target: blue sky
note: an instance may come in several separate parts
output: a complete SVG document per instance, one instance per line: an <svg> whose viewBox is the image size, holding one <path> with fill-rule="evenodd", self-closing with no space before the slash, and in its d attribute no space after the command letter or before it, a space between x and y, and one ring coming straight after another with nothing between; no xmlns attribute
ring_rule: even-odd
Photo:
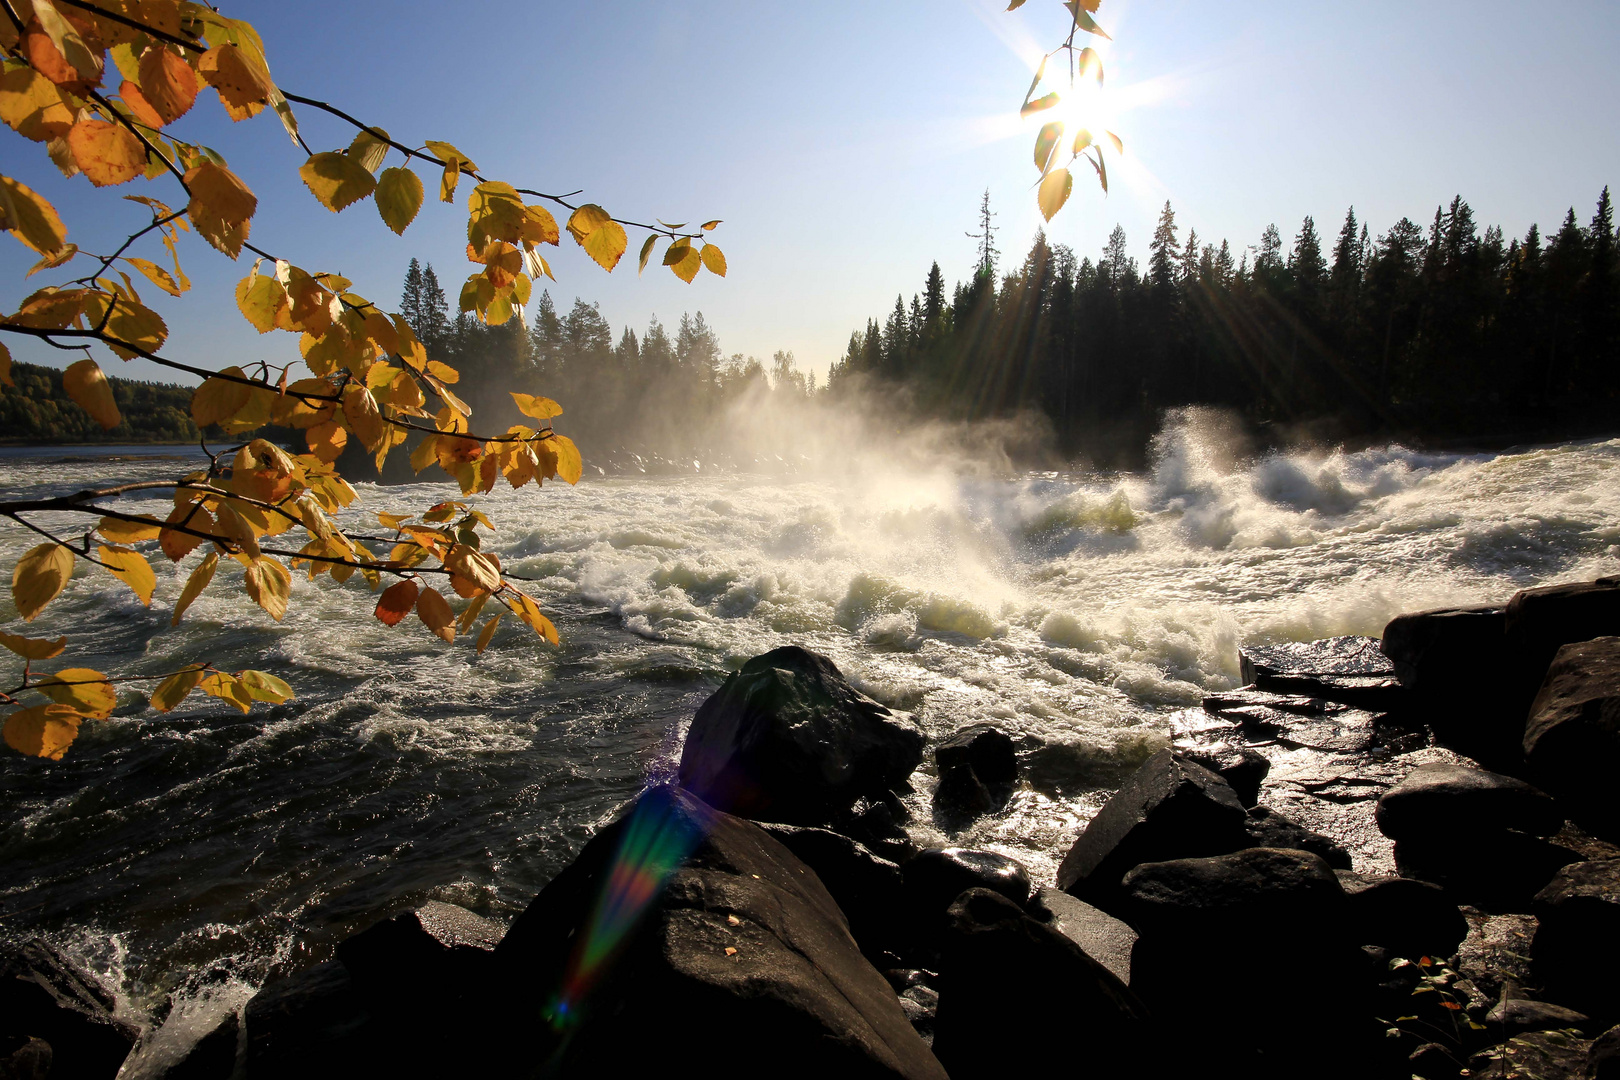
<svg viewBox="0 0 1620 1080"><path fill-rule="evenodd" d="M221 5L260 27L282 86L336 103L412 145L434 138L456 143L490 176L557 193L578 189L623 218L726 222L714 235L731 262L727 280L703 274L689 287L655 266L639 279L630 260L608 276L565 239L549 289L562 309L577 296L597 302L616 329L703 310L727 354L792 349L804 367L824 370L857 327L917 290L935 258L953 283L971 270L978 196L989 188L1005 261L1020 259L1041 221L1034 205L1033 122L1016 116L1038 52L1061 37L1067 15L1056 0L1031 0L1016 14L977 0L889 0L885 3L595 0L581 4L469 0L461 4L278 1ZM1376 235L1404 214L1426 224L1436 205L1462 193L1481 221L1520 236L1533 221L1552 228L1571 204L1584 223L1602 186L1620 179L1612 106L1620 97L1620 4L1561 0L1549 4L1104 1L1106 107L1127 148L1106 198L1084 178L1048 234L1093 258L1117 222L1140 259L1164 200L1204 239L1246 247L1273 221L1290 239L1307 213L1330 238L1351 204ZM360 292L393 306L409 258L433 262L453 299L464 275L464 210L430 202L402 239L383 227L369 201L332 215L296 179L302 156L268 114L235 126L207 99L177 127L222 152L261 198L253 241L307 268L344 272ZM248 271L192 240L183 254L197 290L178 302L160 296L175 358L214 365L293 355L292 335L257 336L228 301L234 282ZM115 195L144 192L179 201L170 181L95 193L82 177L64 182L33 145L0 128L0 170L44 191L64 213L73 240L98 251L140 224L141 212ZM0 302L9 309L46 276L20 281L32 256L9 238L0 244ZM303 109L306 135L317 150L346 146L353 131ZM60 363L73 358L11 340L17 358ZM152 370L103 359L111 373L150 378Z"/></svg>

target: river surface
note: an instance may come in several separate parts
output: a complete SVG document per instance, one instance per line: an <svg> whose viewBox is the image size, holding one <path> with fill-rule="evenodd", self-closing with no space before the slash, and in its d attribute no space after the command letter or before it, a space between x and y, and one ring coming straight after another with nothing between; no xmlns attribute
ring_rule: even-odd
<svg viewBox="0 0 1620 1080"><path fill-rule="evenodd" d="M1399 447L1241 455L1216 423L1194 414L1166 427L1148 473L993 475L871 455L782 472L601 477L477 498L498 529L492 548L551 613L564 642L553 649L509 617L481 658L466 638L446 646L411 618L392 630L376 620L364 584L294 579L292 610L279 625L248 602L230 565L173 630L170 609L195 558L161 566L151 609L99 569L83 564L63 595L32 625L0 598L0 630L70 638L65 661L122 675L158 674L204 658L225 669L270 668L292 683L297 700L245 714L196 696L164 716L127 691L116 719L86 727L60 763L0 755L0 936L44 935L93 966L119 995L120 1009L152 1030L123 1075L148 1075L249 994L273 965L325 960L337 939L403 907L439 898L509 921L621 802L673 768L689 716L729 671L754 654L791 641L829 654L863 692L914 714L933 737L987 719L1018 737L1031 778L1006 810L948 837L930 822L931 764L916 779L914 839L989 847L1023 859L1042 883L1122 772L1167 742L1167 715L1237 683L1239 645L1379 631L1392 614L1428 606L1502 599L1525 586L1620 573L1620 439L1472 455L1419 453ZM40 497L97 484L178 476L188 450L8 449L0 457L0 498ZM420 511L452 487L361 487L362 503L343 523L375 532L371 510ZM0 568L9 568L35 537L0 524ZM120 504L166 513L164 497ZM0 679L16 684L8 653Z"/></svg>

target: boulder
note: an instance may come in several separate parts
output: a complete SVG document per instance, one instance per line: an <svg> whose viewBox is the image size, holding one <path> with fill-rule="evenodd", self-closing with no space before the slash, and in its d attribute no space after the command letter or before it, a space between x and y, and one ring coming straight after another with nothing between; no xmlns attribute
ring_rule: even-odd
<svg viewBox="0 0 1620 1080"><path fill-rule="evenodd" d="M377 1039L372 1019L345 965L333 960L312 968L271 979L249 1001L245 1009L246 1047L246 1080L301 1080L305 1078L337 1078L368 1073L375 1061Z"/></svg>
<svg viewBox="0 0 1620 1080"><path fill-rule="evenodd" d="M1585 1080L1620 1080L1620 1026L1610 1028L1594 1041L1589 1050L1585 1073Z"/></svg>
<svg viewBox="0 0 1620 1080"><path fill-rule="evenodd" d="M1250 847L1298 849L1308 851L1320 856L1331 868L1349 870L1352 864L1350 853L1334 841L1307 829L1266 805L1249 808L1245 829Z"/></svg>
<svg viewBox="0 0 1620 1080"><path fill-rule="evenodd" d="M1512 1037L1532 1032L1569 1029L1585 1030L1590 1023L1589 1018L1581 1013L1559 1005L1517 997L1504 997L1486 1016L1486 1023L1492 1035L1499 1037Z"/></svg>
<svg viewBox="0 0 1620 1080"><path fill-rule="evenodd" d="M995 852L952 847L924 849L902 867L909 909L915 919L930 919L945 912L962 892L975 888L989 889L1022 906L1028 899L1032 888L1028 871L1020 862Z"/></svg>
<svg viewBox="0 0 1620 1080"><path fill-rule="evenodd" d="M29 1039L40 1039L49 1047L51 1076L93 1079L115 1077L139 1034L133 1025L114 1017L115 1001L89 973L43 939L34 939L0 957L0 1036L20 1041L19 1050L27 1050ZM44 1052L36 1048L24 1055L29 1068L36 1068Z"/></svg>
<svg viewBox="0 0 1620 1080"><path fill-rule="evenodd" d="M1380 650L1378 638L1346 636L1308 642L1246 647L1239 652L1240 670L1244 682L1257 690L1286 695L1302 695L1377 712L1399 710L1405 705L1406 692L1395 675L1391 660Z"/></svg>
<svg viewBox="0 0 1620 1080"><path fill-rule="evenodd" d="M1611 635L1620 635L1620 577L1606 577L1587 582L1570 583L1523 590L1512 597L1506 608L1504 620L1505 641L1522 674L1521 692L1526 703L1534 696L1557 653L1565 645Z"/></svg>
<svg viewBox="0 0 1620 1080"><path fill-rule="evenodd" d="M1206 696L1203 700L1203 709L1213 717L1237 724L1243 738L1252 744L1274 743L1288 749L1301 749L1336 755L1364 754L1380 744L1380 728L1384 715L1317 697L1244 689Z"/></svg>
<svg viewBox="0 0 1620 1080"><path fill-rule="evenodd" d="M1013 739L990 724L978 723L959 730L935 749L935 760L942 775L950 768L964 764L970 766L982 783L989 787L1004 785L1010 788L1017 781L1018 769Z"/></svg>
<svg viewBox="0 0 1620 1080"><path fill-rule="evenodd" d="M1469 1059L1470 1075L1495 1080L1582 1080L1592 1042L1561 1031L1541 1031L1518 1036L1475 1054Z"/></svg>
<svg viewBox="0 0 1620 1080"><path fill-rule="evenodd" d="M1215 774L1166 750L1151 756L1111 797L1076 840L1060 864L1056 884L1066 892L1108 911L1116 907L1121 879L1139 863L1224 854L1245 845L1246 811L1229 785Z"/></svg>
<svg viewBox="0 0 1620 1080"><path fill-rule="evenodd" d="M1514 995L1518 988L1533 981L1531 973L1531 949L1537 926L1536 918L1525 914L1490 915L1470 907L1464 913L1470 929L1449 964L1472 992L1468 996L1479 1001L1478 1019L1505 994Z"/></svg>
<svg viewBox="0 0 1620 1080"><path fill-rule="evenodd" d="M1393 854L1398 874L1443 886L1454 903L1473 905L1491 913L1530 912L1534 898L1562 867L1581 860L1581 856L1573 850L1543 838L1512 831L1478 834L1463 830L1451 841L1397 842Z"/></svg>
<svg viewBox="0 0 1620 1080"><path fill-rule="evenodd" d="M1429 882L1387 875L1361 875L1348 870L1335 870L1336 876L1348 899L1348 924L1356 944L1381 946L1396 956L1414 959L1424 956L1450 957L1466 937L1469 927L1467 921L1442 888Z"/></svg>
<svg viewBox="0 0 1620 1080"><path fill-rule="evenodd" d="M1123 984L1130 985L1131 953L1138 936L1128 924L1057 889L1043 888L1037 893L1031 915L1046 922L1080 947L1086 954L1109 970Z"/></svg>
<svg viewBox="0 0 1620 1080"><path fill-rule="evenodd" d="M885 952L900 954L906 943L908 930L905 912L904 881L900 867L846 836L824 829L761 823L760 827L813 870L848 920L851 932L864 954L875 961Z"/></svg>
<svg viewBox="0 0 1620 1080"><path fill-rule="evenodd" d="M1445 844L1473 837L1484 837L1509 830L1540 836L1551 836L1562 827L1565 816L1549 795L1521 780L1485 770L1458 765L1432 764L1417 768L1379 798L1375 817L1380 831L1398 843Z"/></svg>
<svg viewBox="0 0 1620 1080"><path fill-rule="evenodd" d="M785 646L747 661L699 708L687 735L679 768L679 783L715 808L751 818L800 825L826 825L864 796L879 798L904 784L921 760L924 736L914 722L854 690L828 658L796 646Z"/></svg>
<svg viewBox="0 0 1620 1080"><path fill-rule="evenodd" d="M1316 854L1295 849L1250 848L1225 855L1142 863L1129 872L1122 883L1126 918L1144 937L1190 943L1211 936L1272 935L1310 940L1343 939L1349 901L1332 868Z"/></svg>
<svg viewBox="0 0 1620 1080"><path fill-rule="evenodd" d="M1385 626L1382 645L1403 685L1411 690L1411 708L1426 719L1439 741L1495 768L1516 771L1522 760L1518 745L1522 737L1523 707L1504 692L1515 677L1505 635L1505 609L1501 604L1438 609L1400 615Z"/></svg>
<svg viewBox="0 0 1620 1080"><path fill-rule="evenodd" d="M942 770L940 781L933 794L932 805L936 817L949 828L995 809L997 802L971 766L967 764L958 764Z"/></svg>
<svg viewBox="0 0 1620 1080"><path fill-rule="evenodd" d="M1534 899L1534 913L1540 923L1531 948L1534 974L1544 983L1547 996L1608 1024L1620 1018L1620 981L1613 976L1620 967L1620 859L1575 863L1564 867Z"/></svg>
<svg viewBox="0 0 1620 1080"><path fill-rule="evenodd" d="M52 1068L54 1053L49 1043L39 1038L16 1036L6 1036L0 1039L0 1080L48 1080Z"/></svg>
<svg viewBox="0 0 1620 1080"><path fill-rule="evenodd" d="M1601 637L1590 641L1563 646L1558 652L1530 709L1523 743L1529 772L1568 808L1580 824L1606 839L1620 840L1620 800L1613 792L1613 778L1620 773L1620 637Z"/></svg>
<svg viewBox="0 0 1620 1080"><path fill-rule="evenodd" d="M898 863L908 860L917 850L903 825L911 819L910 811L893 791L886 791L877 796L862 796L848 809L835 816L830 823L831 829L864 845L878 855Z"/></svg>
<svg viewBox="0 0 1620 1080"><path fill-rule="evenodd" d="M1458 1077L1463 1066L1457 1059L1454 1053L1443 1044L1431 1042L1422 1044L1412 1051L1408 1058L1411 1074L1421 1080L1451 1080Z"/></svg>
<svg viewBox="0 0 1620 1080"><path fill-rule="evenodd" d="M1271 768L1268 758L1249 748L1221 742L1177 747L1177 751L1184 759L1201 766L1219 776L1229 784L1243 806L1252 807L1258 803L1261 786Z"/></svg>
<svg viewBox="0 0 1620 1080"><path fill-rule="evenodd" d="M1042 1065L1081 1060L1088 1076L1156 1076L1156 1046L1145 1009L1118 978L1055 928L1030 917L1007 898L990 890L974 889L962 894L952 906L941 964L939 1001L933 1050L954 1080L1008 1076L1012 1060Z"/></svg>
<svg viewBox="0 0 1620 1080"><path fill-rule="evenodd" d="M893 989L859 951L841 911L819 878L785 846L750 821L714 810L685 790L664 785L644 792L620 818L600 831L514 922L496 950L498 993L478 1033L493 1055L469 1075L528 1075L543 1067L560 1075L644 1076L668 1071L672 1060L699 1061L704 1076L756 1077L765 1061L787 1076L944 1079L944 1071L907 1020Z"/></svg>

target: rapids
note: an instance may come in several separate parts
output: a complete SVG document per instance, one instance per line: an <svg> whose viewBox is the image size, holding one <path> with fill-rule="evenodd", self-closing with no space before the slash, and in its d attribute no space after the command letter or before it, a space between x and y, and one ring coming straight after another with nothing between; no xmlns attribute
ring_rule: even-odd
<svg viewBox="0 0 1620 1080"><path fill-rule="evenodd" d="M193 561L161 565L151 609L103 572L83 565L62 596L32 625L0 598L0 629L70 638L65 661L123 675L162 673L203 657L223 668L267 667L293 684L296 701L246 714L198 697L164 717L126 691L118 719L87 726L61 763L0 756L0 936L43 934L92 964L148 1033L123 1076L149 1075L246 999L274 964L325 958L340 937L406 905L439 898L509 920L621 801L674 768L688 717L733 666L790 641L828 653L862 691L914 714L935 737L973 720L992 720L1021 740L1028 780L1007 810L949 838L929 821L930 763L916 779L914 838L992 848L1024 860L1042 881L1121 773L1167 742L1166 715L1236 683L1239 645L1378 632L1392 614L1428 606L1502 599L1521 587L1620 572L1620 438L1481 454L1420 453L1397 446L1242 455L1217 417L1190 412L1166 425L1145 474L978 472L872 452L777 472L602 477L476 498L498 528L492 548L552 614L564 641L554 649L508 618L482 658L463 639L444 646L412 619L391 630L373 618L365 586L294 577L292 610L279 626L247 601L229 564L173 631L168 614ZM188 465L156 455L14 449L0 456L0 498L38 497L104 482L172 477ZM414 511L455 492L433 485L368 489L344 524L375 531L371 510ZM0 528L0 566L9 566L38 538L13 525ZM162 498L120 504L164 512Z"/></svg>

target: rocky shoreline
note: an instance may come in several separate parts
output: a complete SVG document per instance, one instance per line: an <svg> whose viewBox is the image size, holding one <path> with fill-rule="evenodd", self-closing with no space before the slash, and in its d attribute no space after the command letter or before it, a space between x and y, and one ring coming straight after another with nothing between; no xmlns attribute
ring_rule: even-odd
<svg viewBox="0 0 1620 1080"><path fill-rule="evenodd" d="M1001 808L1022 780L1021 748L991 724L974 724L931 747L913 720L859 694L826 658L791 646L749 660L695 714L675 782L643 791L506 928L442 902L396 915L344 941L331 962L273 979L163 1074L170 1080L388 1075L497 1077L627 1075L633 1070L728 1076L971 1078L1037 1070L1160 1078L1211 1071L1251 1076L1620 1078L1620 796L1620 578L1522 591L1502 605L1403 614L1382 635L1244 650L1244 687L1171 717L1173 742L1127 778L1069 848L1052 883L997 852L913 846L901 798L926 752L936 761L935 816L962 824ZM0 958L0 1078L114 1078L138 1036L97 983L43 940Z"/></svg>

